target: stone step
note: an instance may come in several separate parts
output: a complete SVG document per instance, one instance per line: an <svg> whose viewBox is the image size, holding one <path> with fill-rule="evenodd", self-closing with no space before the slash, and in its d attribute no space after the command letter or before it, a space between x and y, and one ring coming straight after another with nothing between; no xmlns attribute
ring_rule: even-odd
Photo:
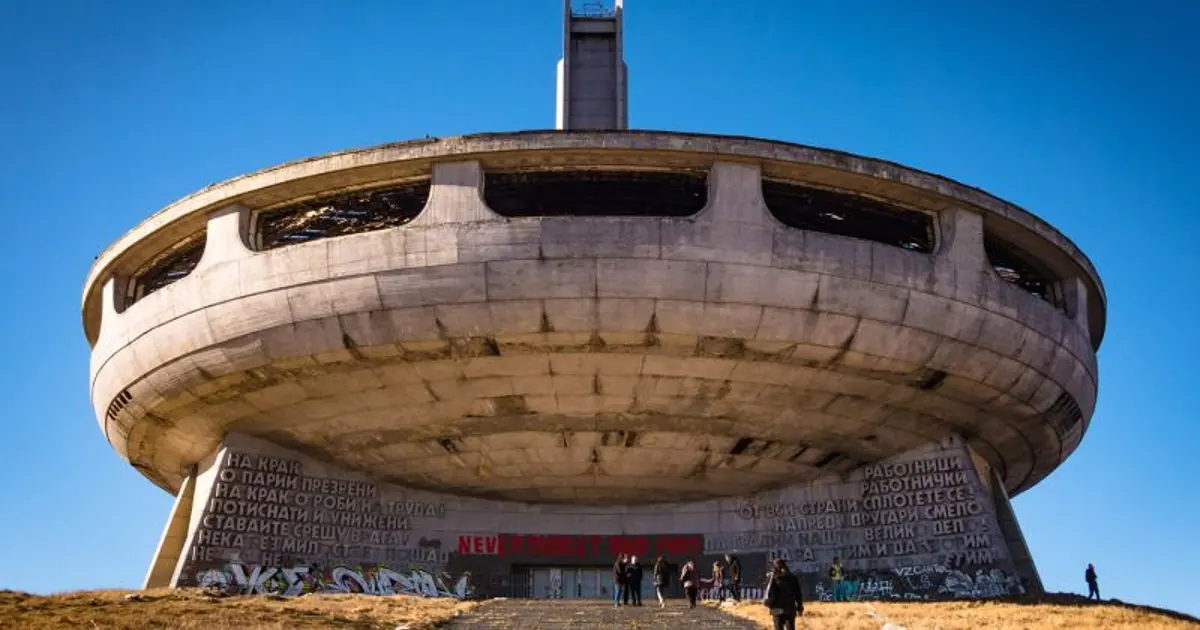
<svg viewBox="0 0 1200 630"><path fill-rule="evenodd" d="M560 629L583 630L629 630L635 628L639 630L674 630L690 627L705 629L760 630L751 622L737 618L709 606L699 605L694 609L689 609L686 602L677 600L668 601L666 608L659 608L657 602L648 602L642 607L626 606L614 607L611 602L599 600L551 600L512 599L489 601L445 627L451 630L556 630Z"/></svg>

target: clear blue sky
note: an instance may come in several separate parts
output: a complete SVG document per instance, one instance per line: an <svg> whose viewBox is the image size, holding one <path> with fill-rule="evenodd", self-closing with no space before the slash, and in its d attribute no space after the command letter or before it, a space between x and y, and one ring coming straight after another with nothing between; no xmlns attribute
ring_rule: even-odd
<svg viewBox="0 0 1200 630"><path fill-rule="evenodd" d="M1105 596L1199 612L1194 575L1200 565L1195 364L1200 344L1200 262L1198 81L1200 4L1190 0L941 2L754 0L628 0L626 45L632 127L752 135L838 148L938 172L1012 200L1054 223L1090 255L1106 283L1110 302L1108 334L1100 354L1101 390L1097 413L1080 450L1059 470L1014 503L1048 588L1080 591L1085 563L1096 562ZM6 282L0 318L0 389L6 438L0 444L0 587L42 591L140 585L172 500L121 461L103 440L87 398L88 351L80 325L80 289L94 255L154 210L205 185L283 161L336 150L424 136L553 127L554 69L561 47L559 0L331 2L264 0L191 3L0 0L0 207L7 232L0 259Z"/></svg>

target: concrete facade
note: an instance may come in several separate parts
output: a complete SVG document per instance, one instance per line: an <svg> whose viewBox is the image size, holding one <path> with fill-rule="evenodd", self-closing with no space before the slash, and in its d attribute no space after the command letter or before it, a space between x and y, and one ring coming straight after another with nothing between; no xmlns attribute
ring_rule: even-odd
<svg viewBox="0 0 1200 630"><path fill-rule="evenodd" d="M844 477L741 497L698 502L620 506L536 506L414 491L353 475L262 441L233 433L200 473L191 528L176 575L176 584L218 586L232 592L295 595L307 592L407 593L450 597L495 596L580 597L583 586L560 576L577 568L606 567L619 552L639 555L647 564L659 555L676 565L694 558L707 577L710 564L729 552L741 558L747 597L760 597L767 562L781 556L802 576L809 598L830 599L835 588L824 571L838 555L849 572L842 589L848 598L930 599L1018 594L1034 587L1036 577L1020 570L996 520L996 505L1006 497L993 495L986 481L991 472L959 440L949 439L858 470ZM560 578L539 581L556 571Z"/></svg>
<svg viewBox="0 0 1200 630"><path fill-rule="evenodd" d="M517 576L527 569L602 565L624 543L697 559L736 550L756 573L773 554L804 564L811 595L822 596L818 567L839 552L875 595L929 597L1037 588L1037 576L1007 502L1059 466L1080 443L1095 406L1098 379L1095 353L1104 333L1105 295L1091 263L1063 235L1018 207L948 180L865 158L762 140L648 132L529 132L410 143L314 158L218 184L155 214L99 257L84 292L84 327L92 346L91 394L102 431L115 450L155 484L183 495L173 514L146 583L213 581L250 585L272 568L275 584L292 590L303 566L344 567L322 583L379 582L349 568L372 562L436 595L525 593ZM378 500L358 510L404 517L378 532L375 551L337 555L314 543L326 522L260 517L307 524L264 548L262 530L252 531L209 526L222 474L263 455L297 464L268 471L279 484L320 478L369 482ZM707 178L707 204L693 216L499 216L484 200L488 172L597 171L703 171ZM763 199L764 177L884 200L932 216L937 244L930 254L783 225ZM425 208L406 225L256 250L260 216L303 200L426 178L430 184ZM958 475L937 503L981 510L945 517L904 516L905 507L864 507L881 463L948 458L964 464L933 472ZM986 234L1017 244L1051 270L1065 297L1060 308L1000 278L984 254ZM129 290L148 261L197 232L204 235L203 255L186 276L134 301ZM486 552L537 534L599 537L529 543L593 549L565 560ZM855 513L897 521L876 540L852 520ZM855 508L815 522L803 511L824 501ZM258 515L278 500L234 498ZM464 539L486 551L445 555ZM259 498L273 488L266 482L238 491ZM746 505L782 506L743 518ZM406 506L435 506L436 517L413 513Z"/></svg>

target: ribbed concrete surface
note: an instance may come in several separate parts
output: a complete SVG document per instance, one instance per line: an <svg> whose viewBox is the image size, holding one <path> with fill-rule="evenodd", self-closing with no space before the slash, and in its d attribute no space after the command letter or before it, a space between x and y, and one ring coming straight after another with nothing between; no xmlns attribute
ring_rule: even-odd
<svg viewBox="0 0 1200 630"><path fill-rule="evenodd" d="M254 252L245 247L252 209L235 203L209 215L204 256L192 274L124 309L122 276L107 279L92 363L92 398L104 433L118 452L165 489L176 490L190 466L216 449L223 435L235 431L259 436L343 467L417 488L515 500L638 502L740 495L846 470L959 434L999 471L1009 492L1024 490L1058 466L1078 445L1095 403L1098 379L1089 312L1103 307L1084 270L1061 266L1071 301L1064 312L999 279L983 256L984 212L929 202L940 226L937 252L924 254L851 238L791 229L773 219L761 196L762 167L719 161L711 166L708 207L692 218L501 218L482 203L480 161L436 163L428 206L411 225ZM1079 406L1074 422L1056 423L1052 415L1066 396ZM600 153L560 155L562 163L587 163Z"/></svg>
<svg viewBox="0 0 1200 630"><path fill-rule="evenodd" d="M685 628L708 630L759 630L754 624L707 606L689 609L685 601L671 600L665 609L658 608L657 602L640 607L623 606L616 609L611 602L567 600L501 600L486 603L472 613L465 615L445 627L451 630L644 630L679 630Z"/></svg>

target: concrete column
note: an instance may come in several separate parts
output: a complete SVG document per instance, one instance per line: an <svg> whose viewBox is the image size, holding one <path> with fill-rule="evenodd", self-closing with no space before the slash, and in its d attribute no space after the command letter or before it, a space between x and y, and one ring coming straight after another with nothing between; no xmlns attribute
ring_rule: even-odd
<svg viewBox="0 0 1200 630"><path fill-rule="evenodd" d="M99 336L103 336L106 325L114 323L116 319L125 309L128 302L127 297L128 277L123 274L115 273L104 283L102 290L102 311L100 331Z"/></svg>
<svg viewBox="0 0 1200 630"><path fill-rule="evenodd" d="M1071 277L1061 281L1063 292L1064 304L1067 315L1075 322L1087 340L1091 342L1088 314L1088 296L1087 285L1082 277Z"/></svg>
<svg viewBox="0 0 1200 630"><path fill-rule="evenodd" d="M987 260L984 245L983 217L980 213L960 208L953 208L940 212L938 219L940 237L937 258L939 264L961 269L983 270L987 268Z"/></svg>
<svg viewBox="0 0 1200 630"><path fill-rule="evenodd" d="M219 263L247 257L253 253L247 245L250 234L250 211L242 204L234 204L209 213L206 229L204 251L194 273L203 268Z"/></svg>
<svg viewBox="0 0 1200 630"><path fill-rule="evenodd" d="M195 470L183 480L171 513L168 519L143 585L144 589L169 587L182 554L188 531L194 496L195 484Z"/></svg>
<svg viewBox="0 0 1200 630"><path fill-rule="evenodd" d="M433 165L431 189L428 201L421 213L409 226L425 226L455 223L466 223L498 220L503 219L487 207L483 199L483 171L478 161L439 163Z"/></svg>
<svg viewBox="0 0 1200 630"><path fill-rule="evenodd" d="M738 223L762 226L771 226L771 216L762 195L761 170L758 165L727 162L715 162L709 173L709 198L706 206L696 219L726 223Z"/></svg>

